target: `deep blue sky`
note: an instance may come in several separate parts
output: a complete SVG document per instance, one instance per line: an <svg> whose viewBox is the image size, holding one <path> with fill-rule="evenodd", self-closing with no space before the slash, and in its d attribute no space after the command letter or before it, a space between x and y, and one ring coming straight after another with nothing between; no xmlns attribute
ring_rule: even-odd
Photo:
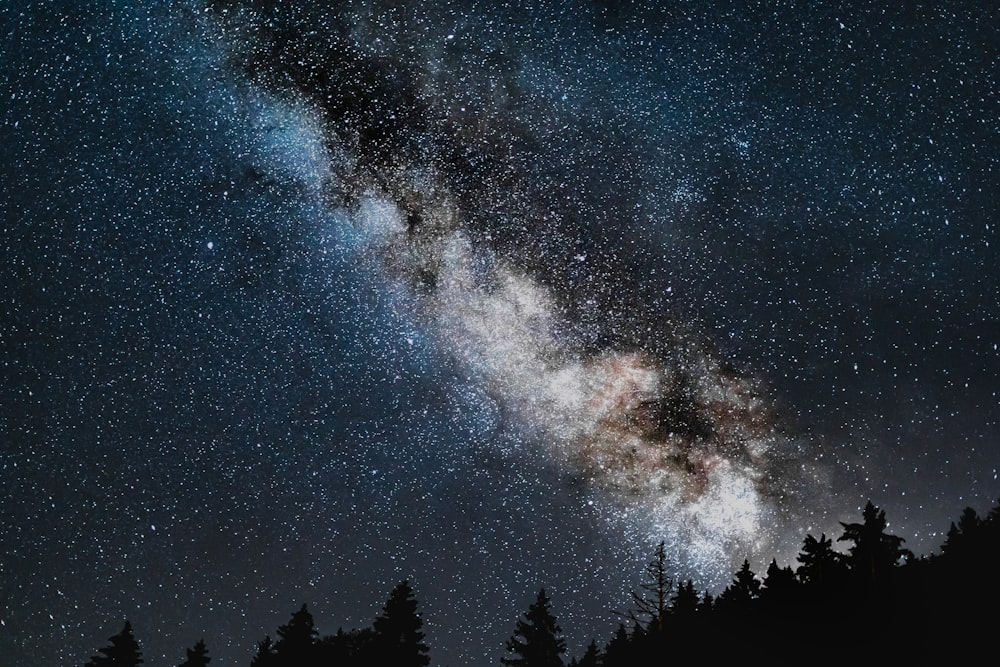
<svg viewBox="0 0 1000 667"><path fill-rule="evenodd" d="M606 641L658 540L668 539L678 573L709 589L724 584L734 562L792 558L806 532L833 531L872 498L917 553L931 553L965 505L985 511L999 495L1000 193L1000 15L986 3L901 8L682 2L668 10L597 3L369 5L246 13L183 2L131 8L109 3L14 2L0 9L0 653L23 667L81 664L130 618L151 667L174 665L203 636L218 667L248 664L255 643L308 601L322 633L369 624L397 580L408 577L416 588L435 664L495 665L517 618L544 585L575 652L592 638ZM649 370L694 383L691 412L601 402L612 381ZM733 433L753 435L718 455L752 483L753 521L744 525L727 514L729 496L713 496L707 441ZM648 419L698 443L649 467L614 459L617 443ZM710 390L730 380L765 406L753 425L734 401L737 425L727 432ZM572 376L597 384L585 410L558 413L550 380ZM281 56L265 49L270 38L287 47L289 33L307 37ZM342 80L317 84L316 73L334 71Z"/></svg>

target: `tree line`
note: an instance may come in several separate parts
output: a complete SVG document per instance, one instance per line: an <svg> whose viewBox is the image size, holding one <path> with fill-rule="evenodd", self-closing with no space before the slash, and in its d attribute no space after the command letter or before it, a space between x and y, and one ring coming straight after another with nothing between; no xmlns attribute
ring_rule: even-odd
<svg viewBox="0 0 1000 667"><path fill-rule="evenodd" d="M315 626L313 617L306 604L292 614L288 623L278 626L275 639L267 636L257 643L256 651L249 661L250 667L359 667L363 665L396 665L400 667L426 667L429 663L429 648L424 642L423 623L412 587L405 579L393 589L381 613L375 619L371 627L346 631L340 629L333 635L321 636ZM139 667L143 662L140 647L130 623L126 621L122 631L109 639L110 644L102 649L86 663L84 667ZM186 658L178 667L208 667L211 660L204 640L200 640L186 651Z"/></svg>
<svg viewBox="0 0 1000 667"><path fill-rule="evenodd" d="M774 558L760 577L746 559L731 581L716 597L673 575L665 544L658 544L615 634L602 644L593 639L582 654L566 660L567 645L544 587L516 624L499 661L507 667L620 667L685 660L714 661L757 656L772 661L842 661L908 660L923 664L934 658L951 660L979 654L993 645L992 632L1000 615L995 609L1000 591L1000 504L982 518L970 507L951 525L939 553L918 558L904 546L904 539L889 533L885 512L868 502L858 523L841 523L842 532L835 540L848 548L838 551L833 537L805 535L795 566L779 566ZM428 667L430 660L415 593L406 580L395 587L371 627L321 637L305 604L275 634L259 641L249 667L355 667L386 664L401 667ZM138 667L144 660L129 621L120 631L84 667ZM207 667L211 659L203 640L186 650L186 659L177 667Z"/></svg>

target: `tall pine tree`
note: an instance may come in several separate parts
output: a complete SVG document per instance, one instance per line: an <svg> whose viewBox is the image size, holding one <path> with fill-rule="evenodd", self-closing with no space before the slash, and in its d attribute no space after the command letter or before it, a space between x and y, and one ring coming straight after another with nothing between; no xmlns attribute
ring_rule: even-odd
<svg viewBox="0 0 1000 667"><path fill-rule="evenodd" d="M699 596L692 579L688 579L686 582L679 585L676 592L671 599L672 606L671 610L674 616L686 617L690 617L698 610L699 604Z"/></svg>
<svg viewBox="0 0 1000 667"><path fill-rule="evenodd" d="M130 622L126 621L122 631L109 639L110 645L99 650L100 655L92 656L85 667L137 667L143 662L139 645L134 636Z"/></svg>
<svg viewBox="0 0 1000 667"><path fill-rule="evenodd" d="M186 650L187 655L186 660L178 667L206 667L211 660L208 656L208 650L203 639L197 642L194 647Z"/></svg>
<svg viewBox="0 0 1000 667"><path fill-rule="evenodd" d="M674 585L673 579L667 571L667 560L665 546L665 542L661 541L655 550L654 557L646 566L646 580L640 585L642 593L632 591L632 596L635 607L628 615L637 624L641 624L644 629L657 633L662 633Z"/></svg>
<svg viewBox="0 0 1000 667"><path fill-rule="evenodd" d="M293 613L288 624L280 626L277 631L278 639L273 646L278 665L293 667L308 667L317 663L318 657L317 645L318 636L311 613L307 610L307 605L303 604L300 610Z"/></svg>
<svg viewBox="0 0 1000 667"><path fill-rule="evenodd" d="M627 630L624 624L620 623L615 634L605 647L602 663L603 667L626 667L632 664L632 649L631 640Z"/></svg>
<svg viewBox="0 0 1000 667"><path fill-rule="evenodd" d="M578 667L600 667L601 659L600 651L597 646L596 640L592 640L587 647L583 656L577 663Z"/></svg>
<svg viewBox="0 0 1000 667"><path fill-rule="evenodd" d="M562 655L566 650L566 644L555 618L550 609L550 602L543 587L539 592L536 601L530 605L523 619L518 619L514 635L507 641L506 648L509 655L501 658L502 663L510 667L563 667Z"/></svg>
<svg viewBox="0 0 1000 667"><path fill-rule="evenodd" d="M838 583L844 566L842 556L833 549L831 539L822 534L818 540L808 533L804 539L802 550L797 556L797 561L801 564L797 570L797 576L802 583L815 589L827 590Z"/></svg>
<svg viewBox="0 0 1000 667"><path fill-rule="evenodd" d="M417 603L413 591L408 582L404 580L393 589L381 615L376 618L373 624L375 649L378 655L380 664L390 664L396 667L425 667L429 664L428 647L423 641L422 620L417 610Z"/></svg>
<svg viewBox="0 0 1000 667"><path fill-rule="evenodd" d="M719 595L718 606L721 610L739 613L744 613L750 607L751 603L760 596L761 582L750 568L749 562L745 559L740 569L735 575L730 585Z"/></svg>
<svg viewBox="0 0 1000 667"><path fill-rule="evenodd" d="M892 572L902 558L912 558L913 553L901 546L905 539L885 532L888 524L884 512L868 501L863 511L863 523L841 523L845 531L838 541L848 541L853 543L849 550L849 565L856 578L870 593L883 594L889 590Z"/></svg>
<svg viewBox="0 0 1000 667"><path fill-rule="evenodd" d="M250 667L275 667L279 664L278 659L274 650L274 645L270 636L265 636L264 640L257 643L257 651L250 663Z"/></svg>

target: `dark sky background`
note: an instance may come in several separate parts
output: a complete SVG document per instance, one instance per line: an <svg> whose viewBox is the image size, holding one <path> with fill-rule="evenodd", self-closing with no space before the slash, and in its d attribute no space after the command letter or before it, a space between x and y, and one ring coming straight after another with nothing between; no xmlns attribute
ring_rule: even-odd
<svg viewBox="0 0 1000 667"><path fill-rule="evenodd" d="M607 641L658 542L666 539L676 573L716 592L746 556L759 572L772 557L791 563L806 532L833 534L871 498L916 553L931 554L965 505L985 512L999 496L1000 249L1000 12L989 3L656 3L322 3L153 3L3 2L0 16L0 656L20 667L81 664L129 618L151 667L174 665L203 636L218 667L248 664L256 643L307 601L323 634L370 624L395 583L407 577L416 589L434 664L496 665L516 619L544 585L574 654L591 638Z"/></svg>

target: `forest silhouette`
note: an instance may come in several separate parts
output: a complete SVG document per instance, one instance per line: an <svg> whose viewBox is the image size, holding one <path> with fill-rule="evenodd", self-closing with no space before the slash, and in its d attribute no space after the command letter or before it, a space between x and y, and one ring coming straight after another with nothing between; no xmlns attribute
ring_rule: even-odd
<svg viewBox="0 0 1000 667"><path fill-rule="evenodd" d="M665 543L659 543L632 596L632 608L624 613L616 632L602 644L594 638L579 657L570 657L551 602L543 587L523 615L512 622L512 634L497 662L508 667L619 667L690 660L712 663L754 657L778 664L902 661L924 664L941 660L950 664L972 656L979 660L995 658L991 634L997 619L996 602L1000 587L995 556L1000 552L1000 503L982 518L970 507L951 525L939 553L918 557L903 546L905 539L889 533L885 513L869 501L859 523L841 523L842 533L836 537L806 535L794 567L772 561L762 577L753 571L747 559L719 595L699 591L692 580L675 581ZM423 623L415 593L407 580L397 585L370 627L321 636L305 603L277 631L274 639L266 635L244 662L251 667L357 667L369 665L428 667L431 649L424 641ZM143 663L141 648L129 620L83 667L137 667ZM188 649L177 667L207 667L212 658L202 639ZM835 540L847 548L835 549Z"/></svg>

